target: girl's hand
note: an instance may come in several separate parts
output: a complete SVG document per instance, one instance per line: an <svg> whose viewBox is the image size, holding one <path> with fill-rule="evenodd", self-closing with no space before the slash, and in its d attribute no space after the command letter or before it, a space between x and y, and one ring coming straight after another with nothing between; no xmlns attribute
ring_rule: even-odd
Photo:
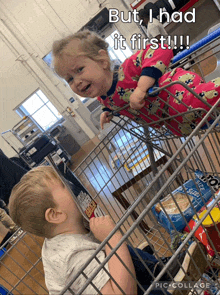
<svg viewBox="0 0 220 295"><path fill-rule="evenodd" d="M109 215L105 215L107 216L95 217L91 218L90 221L90 229L96 238L101 242L107 237L114 228L115 226L115 224Z"/></svg>
<svg viewBox="0 0 220 295"><path fill-rule="evenodd" d="M106 111L107 112L103 112L100 117L100 125L102 130L104 128L104 124L107 123L111 122L110 121L113 117L110 112Z"/></svg>
<svg viewBox="0 0 220 295"><path fill-rule="evenodd" d="M130 107L137 110L141 109L145 105L145 101L144 99L146 95L146 92L143 92L138 86L131 95L130 98Z"/></svg>

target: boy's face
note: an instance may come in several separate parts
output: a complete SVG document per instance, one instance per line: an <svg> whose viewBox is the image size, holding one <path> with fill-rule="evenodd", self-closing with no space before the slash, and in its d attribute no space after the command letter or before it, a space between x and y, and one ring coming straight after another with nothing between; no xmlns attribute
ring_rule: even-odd
<svg viewBox="0 0 220 295"><path fill-rule="evenodd" d="M107 68L105 60L95 61L85 56L77 55L77 54L77 50L73 50L74 45L73 41L67 46L66 50L67 54L65 54L60 58L56 62L59 69L59 75L65 79L75 93L83 97L87 97L94 98L98 96L105 95L111 86L111 83L109 83L109 72ZM75 54L68 54L72 50Z"/></svg>
<svg viewBox="0 0 220 295"><path fill-rule="evenodd" d="M78 208L73 199L73 198L69 192L66 187L64 187L59 183L53 183L51 189L53 197L54 200L57 205L58 208L57 209L61 211L67 215L69 219L70 218L76 220L83 218Z"/></svg>

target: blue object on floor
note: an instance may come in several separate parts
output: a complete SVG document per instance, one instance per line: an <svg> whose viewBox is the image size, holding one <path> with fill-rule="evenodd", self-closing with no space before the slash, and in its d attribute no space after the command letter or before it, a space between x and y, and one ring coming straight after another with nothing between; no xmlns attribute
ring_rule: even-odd
<svg viewBox="0 0 220 295"><path fill-rule="evenodd" d="M3 256L5 253L6 251L7 253L7 249L6 248L2 248L0 251L0 259L2 255ZM0 294L1 295L1 292Z"/></svg>
<svg viewBox="0 0 220 295"><path fill-rule="evenodd" d="M14 295L10 292L5 288L1 285L0 286L0 295Z"/></svg>

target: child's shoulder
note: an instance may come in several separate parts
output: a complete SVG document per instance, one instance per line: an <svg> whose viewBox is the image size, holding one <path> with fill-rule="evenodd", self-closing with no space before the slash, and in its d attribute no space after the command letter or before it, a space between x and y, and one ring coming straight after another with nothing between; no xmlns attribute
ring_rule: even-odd
<svg viewBox="0 0 220 295"><path fill-rule="evenodd" d="M67 248L67 244L69 248L75 247L83 241L90 243L91 242L95 242L92 232L90 232L86 234L78 234L68 233L60 234L50 239L46 238L45 238L43 246L49 248L49 247L51 248L56 247L56 248L60 247L62 248L65 244Z"/></svg>
<svg viewBox="0 0 220 295"><path fill-rule="evenodd" d="M50 264L55 261L60 261L60 263L64 262L69 260L69 257L73 257L76 253L82 253L83 256L83 251L92 250L96 250L99 245L96 240L93 239L92 235L89 233L85 235L69 234L64 234L58 235L51 239L45 239L43 244L42 251L42 258L45 265L45 261L46 262Z"/></svg>

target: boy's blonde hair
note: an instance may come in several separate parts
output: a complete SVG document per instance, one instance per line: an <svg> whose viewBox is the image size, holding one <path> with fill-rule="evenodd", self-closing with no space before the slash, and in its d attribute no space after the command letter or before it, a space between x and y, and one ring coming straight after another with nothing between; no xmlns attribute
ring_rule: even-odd
<svg viewBox="0 0 220 295"><path fill-rule="evenodd" d="M48 222L45 218L45 213L48 208L56 208L56 204L53 198L51 187L54 184L60 184L63 188L64 185L52 167L48 166L40 166L33 169L28 172L22 177L20 181L12 190L11 195L9 201L9 211L10 215L14 222L24 230L33 234L44 237L48 238L52 237L52 233L56 225Z"/></svg>
<svg viewBox="0 0 220 295"><path fill-rule="evenodd" d="M88 57L95 61L99 61L100 59L99 50L105 50L107 54L107 59L109 66L109 71L110 69L110 58L108 54L108 48L109 44L97 34L93 32L86 29L85 30L79 31L60 40L55 41L53 44L52 50L53 60L54 69L57 74L59 74L58 64L57 64L56 60L59 60L65 52L66 47L74 40L79 40L80 42L80 50L78 50L77 55L78 56L83 55Z"/></svg>

